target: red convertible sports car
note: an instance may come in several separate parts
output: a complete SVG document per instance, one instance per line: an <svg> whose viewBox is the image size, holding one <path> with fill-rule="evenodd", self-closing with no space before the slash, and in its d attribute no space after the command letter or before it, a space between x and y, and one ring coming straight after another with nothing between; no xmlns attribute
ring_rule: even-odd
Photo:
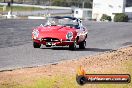
<svg viewBox="0 0 132 88"><path fill-rule="evenodd" d="M34 29L33 30L32 34L33 46L35 48L40 48L42 44L46 46L46 47L57 46L69 46L70 51L71 50L75 50L77 45L79 45L80 50L81 49L85 49L86 44L86 40L88 31L87 30L82 24L81 20L74 17L64 16L57 16L53 17L49 17L45 25L41 25L38 27Z"/></svg>

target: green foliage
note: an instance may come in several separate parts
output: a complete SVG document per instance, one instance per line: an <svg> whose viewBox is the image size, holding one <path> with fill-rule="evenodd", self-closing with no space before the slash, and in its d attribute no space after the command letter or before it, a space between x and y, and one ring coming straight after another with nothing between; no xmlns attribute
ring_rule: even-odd
<svg viewBox="0 0 132 88"><path fill-rule="evenodd" d="M103 21L107 20L109 21L113 20L110 18L112 17L105 14L103 14L100 20Z"/></svg>
<svg viewBox="0 0 132 88"><path fill-rule="evenodd" d="M128 22L128 20L129 20L127 15L123 13L117 13L116 15L115 13L114 20L116 22Z"/></svg>

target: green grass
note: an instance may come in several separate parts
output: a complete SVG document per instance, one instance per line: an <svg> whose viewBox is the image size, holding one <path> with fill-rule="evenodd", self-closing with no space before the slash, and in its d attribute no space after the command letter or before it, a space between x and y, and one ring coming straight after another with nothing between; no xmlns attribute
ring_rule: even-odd
<svg viewBox="0 0 132 88"><path fill-rule="evenodd" d="M45 78L37 80L34 86L32 87L37 88L77 88L80 86L76 83L75 76L70 77L59 75L61 76L57 76L49 78Z"/></svg>
<svg viewBox="0 0 132 88"><path fill-rule="evenodd" d="M34 86L36 88L51 88L55 86L57 81L57 80L56 76L55 78L49 78L51 79L47 78L44 78L37 80Z"/></svg>
<svg viewBox="0 0 132 88"><path fill-rule="evenodd" d="M29 7L17 6L12 6L12 12L13 11L34 11L39 10L43 10L45 9L34 7ZM7 5L5 12L10 11L11 9L11 7L8 7ZM0 12L3 12L3 5L0 5Z"/></svg>
<svg viewBox="0 0 132 88"><path fill-rule="evenodd" d="M3 85L0 85L0 88L77 88L80 86L76 83L75 76L69 77L65 77L67 76L59 75L61 76L50 77L46 77L40 78L35 81L33 82L35 83L23 84L25 85L21 84L17 84L16 82L7 83Z"/></svg>

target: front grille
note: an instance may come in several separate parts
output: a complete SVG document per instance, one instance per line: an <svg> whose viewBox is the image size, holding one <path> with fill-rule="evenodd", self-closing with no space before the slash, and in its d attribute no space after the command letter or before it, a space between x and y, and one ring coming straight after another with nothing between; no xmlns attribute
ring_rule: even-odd
<svg viewBox="0 0 132 88"><path fill-rule="evenodd" d="M60 40L56 38L42 38L42 41L49 42L60 42Z"/></svg>

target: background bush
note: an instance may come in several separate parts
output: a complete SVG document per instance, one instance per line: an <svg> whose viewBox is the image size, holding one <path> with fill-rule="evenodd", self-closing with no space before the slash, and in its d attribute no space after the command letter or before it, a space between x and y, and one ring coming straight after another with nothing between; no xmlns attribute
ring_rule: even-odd
<svg viewBox="0 0 132 88"><path fill-rule="evenodd" d="M126 14L122 13L117 13L116 15L115 13L114 20L116 22L128 22L128 16Z"/></svg>
<svg viewBox="0 0 132 88"><path fill-rule="evenodd" d="M112 17L105 14L103 14L100 20L103 21L107 21L105 20L111 21L112 19L110 18Z"/></svg>

